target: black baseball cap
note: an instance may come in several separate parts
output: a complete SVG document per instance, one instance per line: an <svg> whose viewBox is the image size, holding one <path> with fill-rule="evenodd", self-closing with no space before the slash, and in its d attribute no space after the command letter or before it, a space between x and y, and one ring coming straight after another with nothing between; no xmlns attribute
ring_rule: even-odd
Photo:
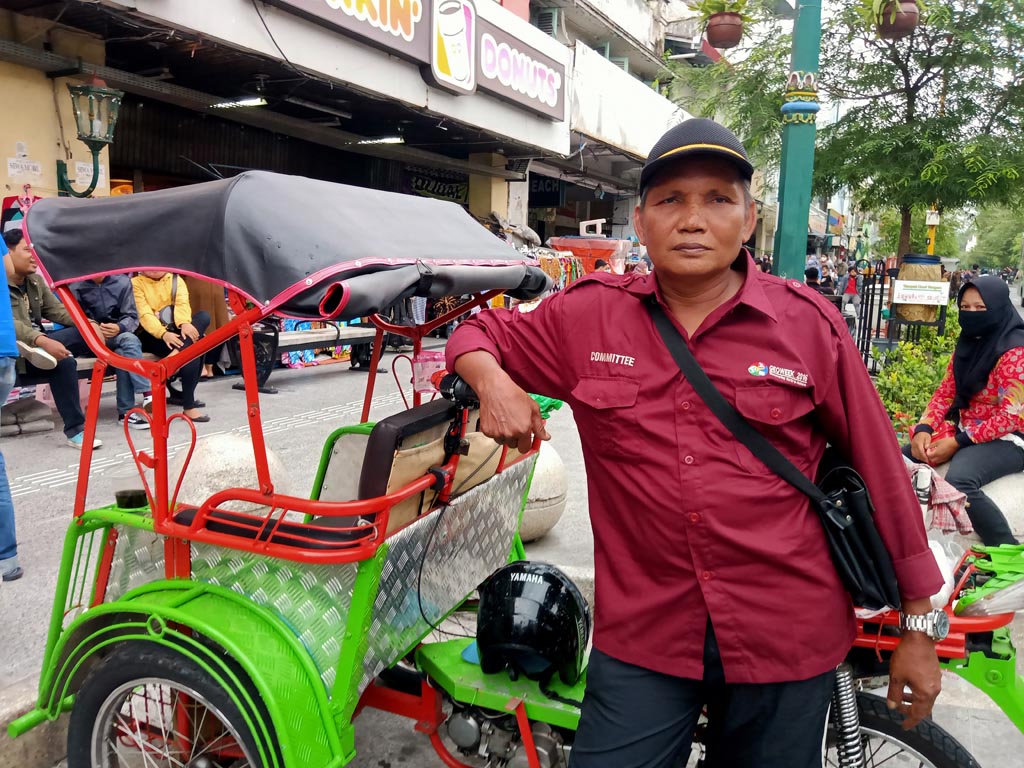
<svg viewBox="0 0 1024 768"><path fill-rule="evenodd" d="M655 143L641 172L640 181L641 194L654 178L656 174L670 163L680 158L701 155L719 156L734 163L744 179L748 181L753 177L753 167L739 138L728 129L710 119L694 118L685 121L671 128Z"/></svg>

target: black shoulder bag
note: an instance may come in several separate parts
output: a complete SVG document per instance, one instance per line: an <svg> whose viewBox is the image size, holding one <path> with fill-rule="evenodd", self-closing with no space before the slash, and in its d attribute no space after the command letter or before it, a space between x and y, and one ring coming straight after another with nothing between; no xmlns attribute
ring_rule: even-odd
<svg viewBox="0 0 1024 768"><path fill-rule="evenodd" d="M674 360L693 388L723 425L767 467L791 485L809 497L822 522L834 564L855 605L874 610L890 607L900 609L900 599L896 577L890 556L875 526L871 501L864 480L848 463L834 460L829 449L823 462L824 475L816 486L770 442L741 416L712 383L660 305L652 299L647 306L657 329Z"/></svg>

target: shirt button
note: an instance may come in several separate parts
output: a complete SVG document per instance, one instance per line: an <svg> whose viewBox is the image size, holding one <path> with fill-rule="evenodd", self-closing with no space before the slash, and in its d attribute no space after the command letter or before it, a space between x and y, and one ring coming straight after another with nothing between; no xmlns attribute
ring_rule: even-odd
<svg viewBox="0 0 1024 768"><path fill-rule="evenodd" d="M776 419L780 418L782 414L781 410L777 408L773 408L770 413L772 418Z"/></svg>
<svg viewBox="0 0 1024 768"><path fill-rule="evenodd" d="M684 458L684 463L688 465L692 465L693 464L695 460L693 456L689 455Z"/></svg>
<svg viewBox="0 0 1024 768"><path fill-rule="evenodd" d="M690 402L688 401L683 401L681 404L681 408L684 410L689 410L690 408Z"/></svg>
<svg viewBox="0 0 1024 768"><path fill-rule="evenodd" d="M697 513L690 513L688 517L690 522L695 524L700 522L700 515Z"/></svg>
<svg viewBox="0 0 1024 768"><path fill-rule="evenodd" d="M710 581L713 577L713 572L706 570L702 572L701 577L704 581Z"/></svg>

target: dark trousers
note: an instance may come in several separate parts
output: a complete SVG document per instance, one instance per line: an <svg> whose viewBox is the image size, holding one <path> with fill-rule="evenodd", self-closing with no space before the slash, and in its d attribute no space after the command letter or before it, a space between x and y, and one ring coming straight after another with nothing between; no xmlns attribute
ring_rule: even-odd
<svg viewBox="0 0 1024 768"><path fill-rule="evenodd" d="M38 369L26 361L26 373L31 377L44 379L50 387L52 397L63 422L64 435L70 438L83 432L85 421L80 398L77 367L77 363L74 357L68 357L59 361L54 369L48 370ZM44 334L49 338L61 343L74 355L91 357L92 353L84 341L79 331L73 327L67 327Z"/></svg>
<svg viewBox="0 0 1024 768"><path fill-rule="evenodd" d="M183 400L184 411L196 408L195 391L201 375L203 362L201 357L192 361L179 370ZM137 332L142 344L142 350L162 358L167 356L171 350L164 341L151 335L140 326ZM205 334L210 322L209 314L203 311L193 313L192 322L201 337ZM186 347L191 346L193 342L183 337Z"/></svg>
<svg viewBox="0 0 1024 768"><path fill-rule="evenodd" d="M975 530L985 545L993 546L1018 543L1012 533L1006 518L996 504L980 488L1001 477L1024 471L1024 450L1013 443L1002 439L962 447L952 456L945 480L968 497L967 512ZM903 450L904 455L919 463L910 453L911 445L906 445Z"/></svg>
<svg viewBox="0 0 1024 768"><path fill-rule="evenodd" d="M805 681L764 684L726 684L716 639L709 623L704 652L704 680L678 678L621 662L594 649L590 658L581 718L570 760L570 768L682 768L686 764L699 714L707 706L706 768L821 768L824 736L835 677L833 670Z"/></svg>

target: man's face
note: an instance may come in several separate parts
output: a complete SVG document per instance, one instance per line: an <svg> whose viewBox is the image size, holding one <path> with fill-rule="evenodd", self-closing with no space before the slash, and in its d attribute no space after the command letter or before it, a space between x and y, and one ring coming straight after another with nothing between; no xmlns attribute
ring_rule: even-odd
<svg viewBox="0 0 1024 768"><path fill-rule="evenodd" d="M644 205L636 207L634 215L635 230L645 246L658 274L669 279L680 279L706 277L728 270L745 242L750 238L756 226L756 209L753 201L747 203L742 182L736 168L726 160L706 156L705 158L682 159L659 173L649 187Z"/></svg>
<svg viewBox="0 0 1024 768"><path fill-rule="evenodd" d="M10 250L11 265L15 275L22 278L37 272L38 267L34 255L29 246L27 241L23 239L15 247Z"/></svg>

